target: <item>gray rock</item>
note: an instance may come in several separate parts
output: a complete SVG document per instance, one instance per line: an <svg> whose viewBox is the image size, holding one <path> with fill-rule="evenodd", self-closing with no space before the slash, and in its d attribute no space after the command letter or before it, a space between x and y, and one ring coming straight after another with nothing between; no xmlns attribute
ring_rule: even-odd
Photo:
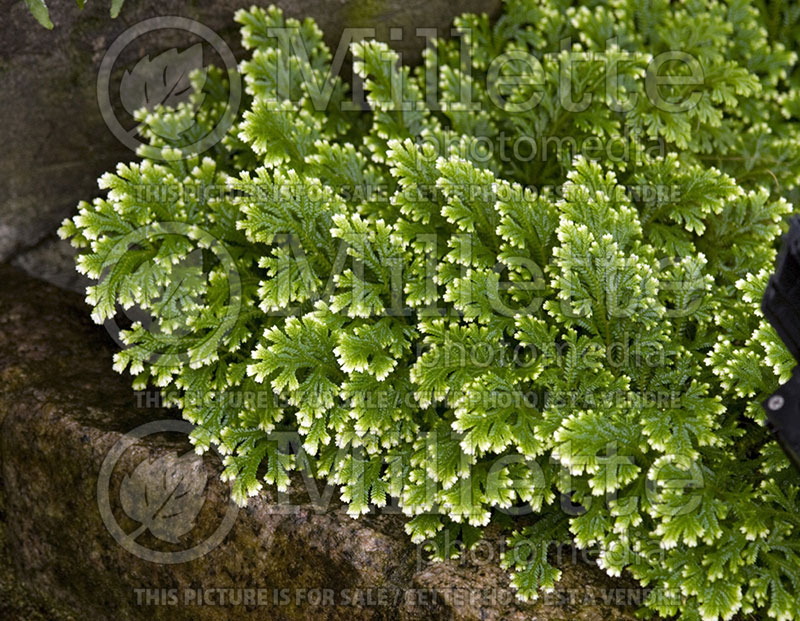
<svg viewBox="0 0 800 621"><path fill-rule="evenodd" d="M84 294L87 285L91 284L91 280L79 273L75 267L76 251L67 241L59 239L55 234L50 234L33 247L17 254L10 263L31 275L64 289Z"/></svg>
<svg viewBox="0 0 800 621"><path fill-rule="evenodd" d="M131 517L141 506L119 501L135 486L140 466L189 451L185 436L166 433L145 437L124 451L110 475L108 488L98 485L105 459L122 436L148 420L177 420L177 413L152 407L136 399L127 379L111 371L112 342L102 329L90 323L88 310L79 297L30 278L11 267L0 265L0 470L0 567L0 612L7 618L71 618L114 619L212 619L249 617L257 619L543 619L566 620L633 619L633 607L616 604L618 593L635 593L634 584L606 577L597 567L567 557L560 562L564 576L556 598L525 605L514 599L507 574L496 566L502 534L490 528L485 545L462 561L443 564L430 563L403 533L404 517L385 512L352 520L334 498L324 510L313 504L299 476L292 483L291 510L267 489L239 512L223 541L200 558L177 564L157 564L127 550L113 538L102 517L111 515L126 534L139 529ZM187 465L185 482L203 481L203 503L193 520L193 527L173 544L147 530L135 541L151 551L174 552L195 545L217 529L230 509L229 488L219 480L220 462L213 454ZM180 603L202 589L264 589L263 605L200 606ZM52 603L26 597L26 593L46 595ZM102 489L108 489L109 505L101 503ZM564 594L579 596L565 603ZM173 591L179 602L169 604Z"/></svg>
<svg viewBox="0 0 800 621"><path fill-rule="evenodd" d="M79 200L97 196L96 178L120 161L130 161L136 156L116 139L103 120L98 104L96 89L98 70L103 56L116 37L132 24L157 15L182 15L202 22L225 39L238 57L242 56L238 30L232 19L235 9L251 6L252 0L222 0L215 2L183 2L179 0L148 0L126 3L119 18L112 20L108 14L109 0L90 0L80 12L72 1L52 3L50 9L55 28L50 32L36 23L21 0L0 0L0 108L3 112L0 137L0 260L6 260L32 247L54 231L62 219L72 214ZM501 0L467 0L456 4L443 0L275 0L291 17L314 17L335 49L344 27L376 27L378 37L389 40L392 28L402 28L402 38L391 42L410 62L418 58L425 39L416 36L416 28L434 28L446 36L454 15L471 11L495 12ZM120 67L132 67L137 59L175 45L186 45L186 38L169 30L160 30L139 49L132 44L120 60ZM65 263L62 258L58 269L63 270Z"/></svg>

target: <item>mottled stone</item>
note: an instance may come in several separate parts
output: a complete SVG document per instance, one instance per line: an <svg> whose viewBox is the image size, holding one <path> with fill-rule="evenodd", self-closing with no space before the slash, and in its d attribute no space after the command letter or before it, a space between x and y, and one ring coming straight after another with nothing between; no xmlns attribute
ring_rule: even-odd
<svg viewBox="0 0 800 621"><path fill-rule="evenodd" d="M544 599L531 605L514 600L507 574L497 566L503 535L492 527L483 548L459 562L434 564L405 536L403 516L388 511L351 520L335 496L325 508L313 504L299 475L293 479L290 510L267 490L239 511L224 541L199 559L177 564L158 564L140 558L119 545L104 524L98 499L98 477L107 454L125 433L150 420L177 420L177 413L149 406L136 398L128 379L111 371L113 343L103 329L90 322L88 309L77 295L30 278L14 268L0 265L0 547L4 547L0 576L0 612L6 618L68 618L115 619L213 619L228 618L281 619L459 619L468 620L533 619L633 619L633 607L603 602L615 589L631 588L631 583L610 579L595 566L565 557L560 563L564 576L560 588L593 595L595 599L570 601ZM207 480L204 502L189 533L176 546L146 533L136 541L149 549L167 551L186 548L185 541L200 541L216 529L230 507L228 486L219 480L220 460L208 453L192 467ZM110 478L109 495L112 514L127 534L137 528L118 501L123 480L140 464L170 454L183 455L191 449L184 435L163 434L146 437L123 453ZM175 590L179 598L198 589L247 589L264 589L263 606L140 605L136 589ZM58 602L57 610L25 594ZM326 589L334 600L313 604Z"/></svg>

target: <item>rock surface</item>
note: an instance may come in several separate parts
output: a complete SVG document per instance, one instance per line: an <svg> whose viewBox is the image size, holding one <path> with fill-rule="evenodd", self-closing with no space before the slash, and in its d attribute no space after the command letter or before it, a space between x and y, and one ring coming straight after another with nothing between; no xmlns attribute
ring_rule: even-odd
<svg viewBox="0 0 800 621"><path fill-rule="evenodd" d="M185 2L181 0L147 0L126 2L118 19L108 17L109 0L90 0L81 12L73 1L49 3L54 29L50 31L37 24L21 0L0 0L0 108L3 112L0 139L0 261L22 256L58 227L61 220L74 212L77 202L97 195L96 178L120 161L134 160L135 154L115 138L103 120L98 103L97 78L101 60L113 41L128 27L149 17L177 15L195 19L218 33L240 59L239 31L232 18L235 9L252 6L253 0L221 0L214 2ZM416 35L416 28L433 28L447 36L453 16L466 12L485 11L493 14L498 8L501 0L468 0L457 3L440 0L272 0L292 17L314 17L335 50L344 28L375 27L377 37L387 40L410 61L417 59L426 39ZM171 30L160 30L125 50L114 70L117 79L139 59L175 46L187 46L187 35ZM70 285L71 262L63 258L65 251L33 252L16 263L34 275L42 271L57 272L53 281ZM390 28L401 28L401 39L391 38Z"/></svg>
<svg viewBox="0 0 800 621"><path fill-rule="evenodd" d="M173 554L199 544L219 527L231 507L227 485L219 481L220 462L213 454L194 459L184 435L169 433L150 435L132 443L109 471L109 454L126 433L147 421L177 421L176 413L152 407L130 390L128 378L116 375L111 368L112 342L102 329L92 324L81 298L30 278L14 268L0 265L0 546L5 547L0 562L0 612L7 618L63 618L122 619L205 619L238 618L245 614L257 619L433 619L496 620L548 619L569 620L633 619L633 606L617 605L619 594L635 592L631 583L612 580L595 567L568 557L561 562L564 577L555 596L530 605L516 601L496 560L503 537L491 531L484 546L458 563L433 564L403 534L404 517L386 512L352 520L334 497L324 509L312 503L300 477L293 481L290 507L267 490L238 512L223 541L198 559L176 564L152 562L120 545L103 522L110 514L119 527L145 549ZM137 529L136 508L119 500L144 464L157 464L162 457L189 454L188 480L202 480L202 503L189 531L172 544L148 530ZM200 593L243 599L237 605L196 605ZM97 486L103 472L110 472L109 486Z"/></svg>

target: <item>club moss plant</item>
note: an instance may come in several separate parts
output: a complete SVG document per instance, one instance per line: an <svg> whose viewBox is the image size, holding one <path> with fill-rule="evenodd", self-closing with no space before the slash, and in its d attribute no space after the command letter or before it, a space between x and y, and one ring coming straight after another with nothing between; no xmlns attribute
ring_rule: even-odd
<svg viewBox="0 0 800 621"><path fill-rule="evenodd" d="M759 402L788 377L794 362L758 309L794 199L800 171L796 30L788 2L613 0L579 6L560 0L507 0L502 16L465 15L455 21L456 37L432 42L418 67L410 68L384 43L366 39L351 45L357 90L330 71L333 57L314 22L285 19L277 8L237 12L249 57L240 64L247 94L236 124L204 154L186 149L224 117L227 82L218 69L197 74L190 102L140 113L141 158L101 177L102 198L83 203L59 231L79 249L78 269L96 280L86 296L99 323L135 306L149 315L122 333L126 346L115 355L115 369L132 373L137 389L155 385L196 427L192 437L199 451L219 446L236 499L243 503L267 484L285 490L295 469L336 484L354 517L394 501L408 517L407 532L441 559L474 544L492 519L509 533L504 561L522 599L556 587L560 572L547 561L550 543L570 538L577 547L597 550L598 564L613 576L626 572L651 589L643 609L684 619L728 619L738 612L780 619L800 619L800 479L767 431Z"/></svg>

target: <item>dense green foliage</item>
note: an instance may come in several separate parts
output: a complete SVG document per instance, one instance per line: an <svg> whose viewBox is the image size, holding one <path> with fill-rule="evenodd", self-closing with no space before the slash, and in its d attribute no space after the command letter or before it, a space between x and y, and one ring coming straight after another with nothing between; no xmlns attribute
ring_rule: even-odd
<svg viewBox="0 0 800 621"><path fill-rule="evenodd" d="M115 367L135 374L135 387L155 384L197 426L193 439L199 450L220 445L237 499L243 502L267 483L285 489L293 469L302 468L339 485L353 517L395 498L408 517L408 533L443 558L476 541L492 518L512 529L506 565L522 598L554 586L560 573L546 561L548 544L570 536L578 547L599 549L599 564L613 575L625 570L653 589L645 605L651 610L688 619L728 619L739 610L782 619L800 618L800 506L797 475L768 434L758 402L776 388L795 364L758 309L798 183L800 89L794 72L796 29L776 4L764 15L744 1L615 0L577 7L561 0L508 0L499 20L468 14L455 22L462 36L436 42L417 69L405 68L387 45L370 40L353 44L354 72L362 78L368 106L349 106L350 88L337 77L327 81L332 56L314 23L285 20L276 8L237 13L250 58L241 64L247 91L246 110L224 139L204 155L180 151L214 126L227 101L221 72L204 74L190 103L140 115L149 144L141 159L100 178L107 196L86 204L60 229L81 251L78 268L99 282L87 292L98 323L112 317L119 307L140 307L154 316L151 324L133 323ZM688 78L653 87L655 73ZM285 442L287 432L298 432L299 443ZM466 39L471 56L459 55Z"/></svg>

